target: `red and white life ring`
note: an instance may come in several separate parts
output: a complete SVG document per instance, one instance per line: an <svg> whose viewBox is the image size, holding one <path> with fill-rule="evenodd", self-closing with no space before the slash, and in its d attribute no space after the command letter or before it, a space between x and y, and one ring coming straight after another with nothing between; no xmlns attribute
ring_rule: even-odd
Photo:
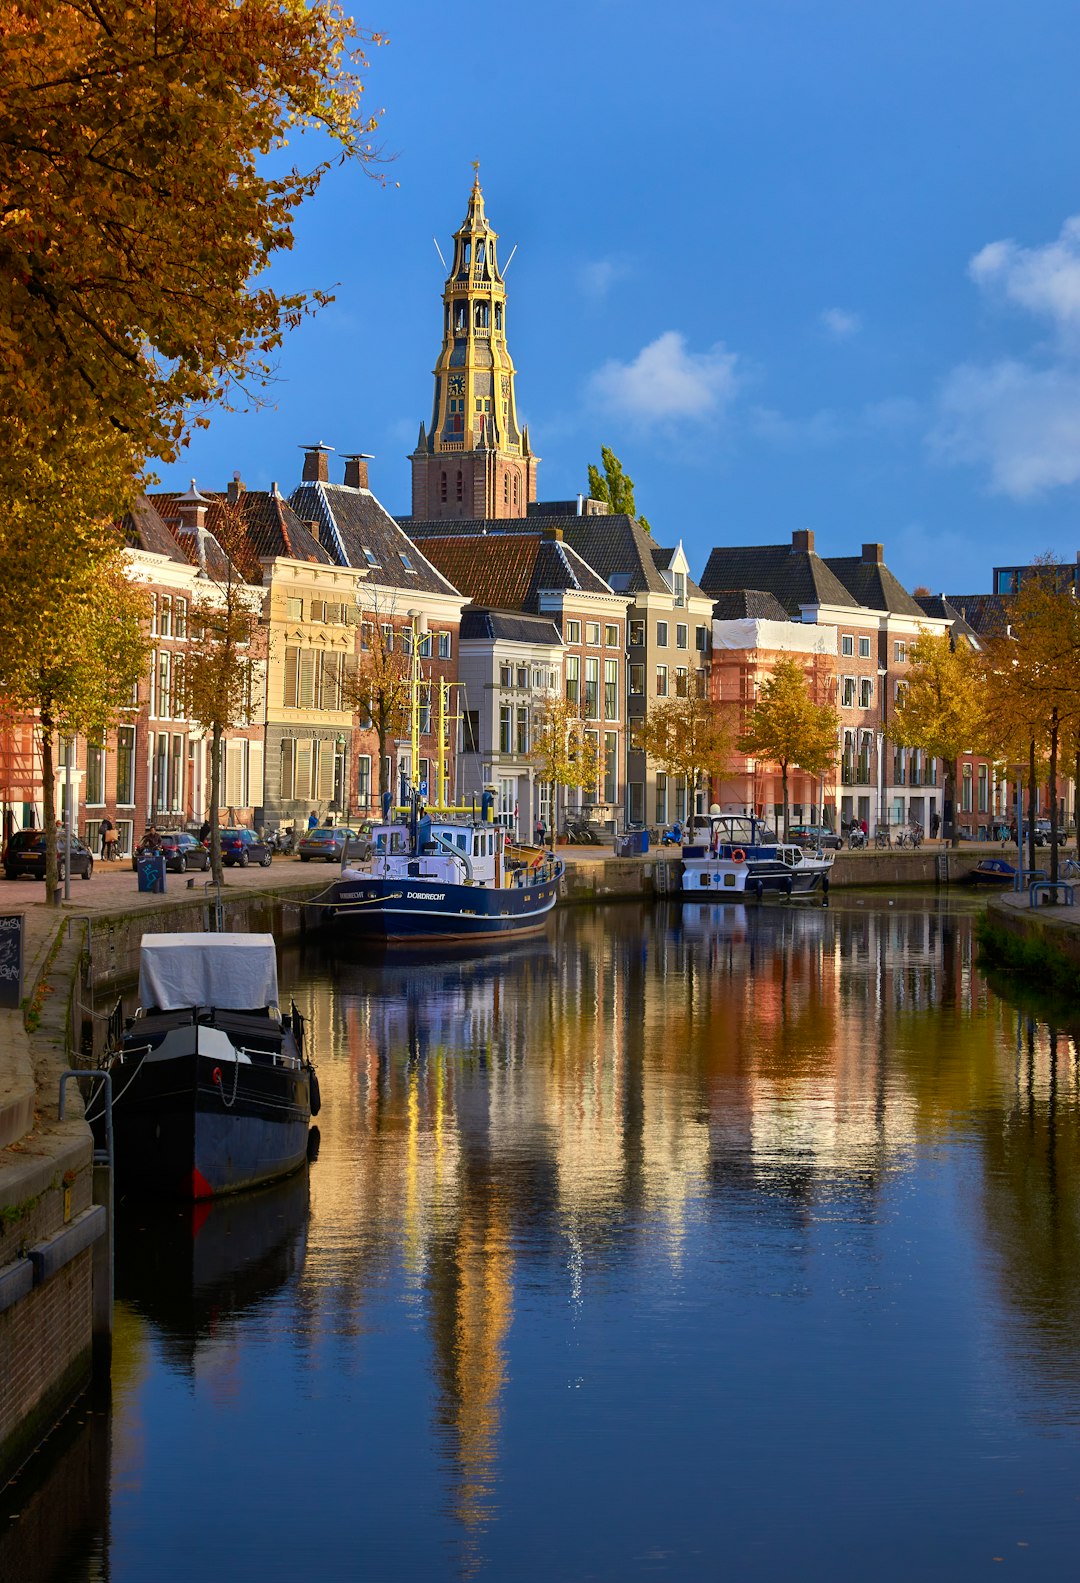
<svg viewBox="0 0 1080 1583"><path fill-rule="evenodd" d="M739 863L744 862L746 856L745 851L741 848L732 848L730 856L732 861Z"/></svg>

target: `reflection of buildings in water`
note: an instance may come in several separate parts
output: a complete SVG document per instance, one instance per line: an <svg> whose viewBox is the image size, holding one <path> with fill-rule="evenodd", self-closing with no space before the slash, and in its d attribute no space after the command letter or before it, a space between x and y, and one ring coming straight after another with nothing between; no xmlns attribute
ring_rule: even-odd
<svg viewBox="0 0 1080 1583"><path fill-rule="evenodd" d="M512 1319L514 1267L507 1207L492 1200L471 1195L453 1236L436 1239L431 1246L427 1278L436 1377L439 1385L438 1419L446 1437L446 1451L453 1470L453 1512L470 1537L475 1538L494 1514L493 1496L497 1475L500 1399L506 1375L505 1343Z"/></svg>

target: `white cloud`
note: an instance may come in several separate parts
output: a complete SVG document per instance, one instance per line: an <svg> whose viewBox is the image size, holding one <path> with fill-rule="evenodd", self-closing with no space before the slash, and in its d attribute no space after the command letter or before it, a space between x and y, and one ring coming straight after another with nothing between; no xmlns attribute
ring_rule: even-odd
<svg viewBox="0 0 1080 1583"><path fill-rule="evenodd" d="M847 340L858 334L862 328L862 317L856 312L835 307L824 310L819 317L819 321L823 328L836 340Z"/></svg>
<svg viewBox="0 0 1080 1583"><path fill-rule="evenodd" d="M677 419L705 420L721 412L731 402L737 389L736 356L719 343L701 353L688 350L684 335L671 329L643 348L629 364L611 360L594 373L588 385L591 396L603 406L642 422L662 422Z"/></svg>
<svg viewBox="0 0 1080 1583"><path fill-rule="evenodd" d="M625 261L613 257L586 262L578 272L579 285L583 295L596 301L604 300L612 286L629 275L629 267Z"/></svg>
<svg viewBox="0 0 1080 1583"><path fill-rule="evenodd" d="M964 365L953 370L940 391L940 419L929 437L932 448L943 460L986 466L994 490L1022 500L1049 488L1072 485L1080 481L1080 368L1064 364L1040 370L1015 359L984 366Z"/></svg>
<svg viewBox="0 0 1080 1583"><path fill-rule="evenodd" d="M1060 334L1075 339L1080 333L1080 215L1066 219L1057 241L1026 249L1010 239L991 242L971 258L968 272L973 281L984 291L995 292L1033 313L1051 320Z"/></svg>

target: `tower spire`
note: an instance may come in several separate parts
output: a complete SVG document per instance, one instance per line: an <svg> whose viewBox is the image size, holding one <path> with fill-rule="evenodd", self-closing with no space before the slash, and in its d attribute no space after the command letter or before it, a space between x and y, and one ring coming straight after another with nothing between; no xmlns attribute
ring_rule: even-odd
<svg viewBox="0 0 1080 1583"><path fill-rule="evenodd" d="M454 250L443 292L443 340L435 368L432 421L413 454L413 518L525 516L528 502L536 498L536 460L526 446L516 411L515 369L507 346L505 285L498 261L498 234L487 219L477 159L464 221L454 234Z"/></svg>

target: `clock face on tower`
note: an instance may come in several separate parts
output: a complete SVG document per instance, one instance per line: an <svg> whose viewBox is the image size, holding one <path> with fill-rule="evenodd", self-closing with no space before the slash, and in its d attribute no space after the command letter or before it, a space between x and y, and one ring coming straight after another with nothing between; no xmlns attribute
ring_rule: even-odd
<svg viewBox="0 0 1080 1583"><path fill-rule="evenodd" d="M448 389L450 394L456 396L460 396L464 394L465 382L462 375L451 376L448 382Z"/></svg>

